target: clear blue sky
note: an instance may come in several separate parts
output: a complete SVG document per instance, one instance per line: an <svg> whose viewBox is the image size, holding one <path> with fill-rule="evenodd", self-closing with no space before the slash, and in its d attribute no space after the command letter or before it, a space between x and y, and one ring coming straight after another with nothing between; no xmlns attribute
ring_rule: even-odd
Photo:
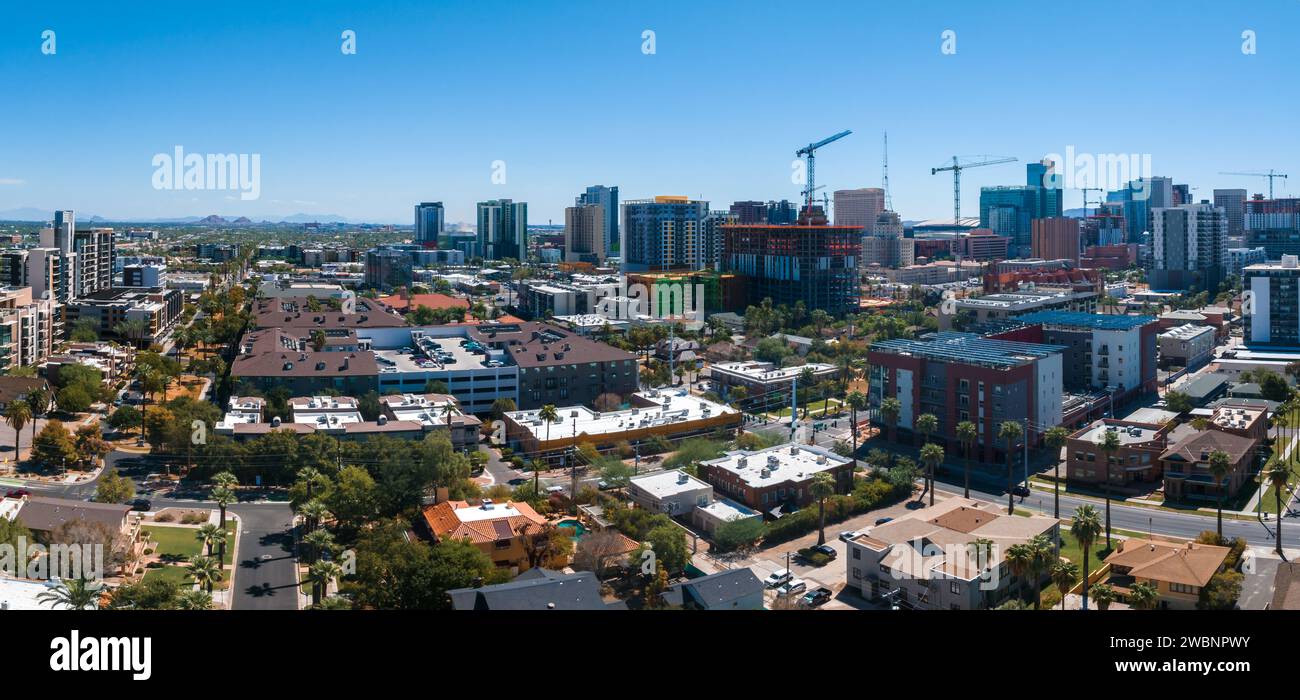
<svg viewBox="0 0 1300 700"><path fill-rule="evenodd" d="M1198 199L1218 185L1264 190L1266 181L1215 175L1220 171L1297 168L1295 65L1300 65L1300 46L1287 32L1300 20L1300 2L1183 3L899 2L499 2L311 2L296 10L267 2L175 3L6 3L0 18L0 208L69 208L105 216L144 218L208 214L274 216L304 212L409 223L417 200L443 200L450 221L472 220L474 201L504 196L528 202L532 223L560 222L575 193L589 184L618 184L625 199L667 194L703 196L719 209L738 199L798 198L789 169L795 148L846 128L856 133L821 152L817 180L831 189L880 185L881 131L889 129L893 203L904 219L951 216L951 175L928 172L953 154L999 154L1033 161L1051 152L1151 153L1155 172L1195 186ZM239 201L226 192L158 191L151 186L152 156L180 144L189 152L261 153L261 200ZM974 169L963 177L963 213L974 214L980 185L1022 183L1022 164ZM356 30L358 54L346 57L339 51L343 29ZM941 32L957 32L957 55L940 54ZM57 55L41 54L41 31L57 32ZM1241 33L1257 31L1258 54L1243 56ZM491 184L491 162L506 161L506 185ZM655 30L657 54L643 56L641 32ZM1067 193L1066 207L1079 206L1078 191Z"/></svg>

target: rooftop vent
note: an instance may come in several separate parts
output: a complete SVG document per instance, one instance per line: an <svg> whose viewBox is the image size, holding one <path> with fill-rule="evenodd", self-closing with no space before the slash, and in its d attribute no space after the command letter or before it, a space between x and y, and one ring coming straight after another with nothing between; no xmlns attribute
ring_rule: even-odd
<svg viewBox="0 0 1300 700"><path fill-rule="evenodd" d="M767 468L763 468L760 474L761 478L769 478L771 475L771 471Z"/></svg>
<svg viewBox="0 0 1300 700"><path fill-rule="evenodd" d="M684 484L688 483L689 477L685 472L679 472L677 479L677 484Z"/></svg>

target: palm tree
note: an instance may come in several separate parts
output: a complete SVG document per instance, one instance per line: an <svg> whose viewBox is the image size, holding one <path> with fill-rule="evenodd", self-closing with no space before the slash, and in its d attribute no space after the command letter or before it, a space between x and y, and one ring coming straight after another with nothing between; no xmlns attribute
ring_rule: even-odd
<svg viewBox="0 0 1300 700"><path fill-rule="evenodd" d="M1130 587L1128 597L1128 602L1131 608L1141 610L1154 609L1158 601L1158 590L1150 584L1143 582L1138 582Z"/></svg>
<svg viewBox="0 0 1300 700"><path fill-rule="evenodd" d="M929 436L935 432L938 428L938 419L934 414L928 413L924 413L917 417L915 424L916 432L921 433L923 444L929 441Z"/></svg>
<svg viewBox="0 0 1300 700"><path fill-rule="evenodd" d="M812 479L809 488L809 494L818 501L819 511L819 528L818 545L825 545L825 535L824 531L825 521L825 500L836 492L834 478L828 473L823 471L815 474Z"/></svg>
<svg viewBox="0 0 1300 700"><path fill-rule="evenodd" d="M1076 509L1070 528L1071 533L1080 545L1083 555L1083 563L1082 572L1084 585L1083 590L1082 610L1087 610L1088 597L1087 593L1089 576L1089 552L1102 528L1100 520L1094 507L1088 503Z"/></svg>
<svg viewBox="0 0 1300 700"><path fill-rule="evenodd" d="M1090 587L1090 592L1099 610L1107 610L1112 602L1116 599L1116 593L1113 587L1108 584L1098 582Z"/></svg>
<svg viewBox="0 0 1300 700"><path fill-rule="evenodd" d="M1020 423L1008 420L1003 422L1000 426L998 437L1005 441L1006 447L1007 479L1008 505L1008 515L1014 514L1014 487L1013 466L1012 462L1015 442L1022 436L1023 430Z"/></svg>
<svg viewBox="0 0 1300 700"><path fill-rule="evenodd" d="M1067 442L1069 434L1063 426L1056 426L1049 429L1044 435L1045 443L1053 452L1055 465L1054 470L1054 518L1060 519L1060 512L1059 490L1060 486L1060 450Z"/></svg>
<svg viewBox="0 0 1300 700"><path fill-rule="evenodd" d="M978 437L977 427L970 421L961 421L956 427L955 431L957 437L964 449L964 498L970 498L970 483L971 453Z"/></svg>
<svg viewBox="0 0 1300 700"><path fill-rule="evenodd" d="M1078 580L1079 573L1078 564L1062 559L1058 559L1052 566L1050 572L1051 579L1061 594L1061 600L1062 611L1065 607L1065 598L1068 592Z"/></svg>
<svg viewBox="0 0 1300 700"><path fill-rule="evenodd" d="M867 396L861 392L855 390L847 394L846 399L851 411L851 431L853 443L852 457L853 461L853 468L856 473L857 467L857 463L856 456L859 444L858 435L858 425L857 416L859 411L866 410L869 404Z"/></svg>
<svg viewBox="0 0 1300 700"><path fill-rule="evenodd" d="M330 512L326 505L319 499L315 499L305 503L300 507L299 512L307 520L308 531L315 531L320 525L323 520L329 517Z"/></svg>
<svg viewBox="0 0 1300 700"><path fill-rule="evenodd" d="M889 439L892 443L896 441L896 434L897 424L902 408L901 403L896 397L889 397L881 400L880 413L882 418L889 428Z"/></svg>
<svg viewBox="0 0 1300 700"><path fill-rule="evenodd" d="M1277 554L1282 555L1282 520L1284 515L1283 506L1283 493L1287 486L1290 475L1290 468L1284 463L1276 462L1263 474L1275 491L1275 500L1278 517L1275 528L1276 544L1275 550Z"/></svg>
<svg viewBox="0 0 1300 700"><path fill-rule="evenodd" d="M224 540L225 535L225 531L215 524L210 523L206 523L196 530L196 538L206 550L208 556L212 555L215 544L220 540Z"/></svg>
<svg viewBox="0 0 1300 700"><path fill-rule="evenodd" d="M309 563L313 563L321 558L322 553L329 551L334 546L334 535L327 530L322 528L313 531L303 537L303 542L309 546Z"/></svg>
<svg viewBox="0 0 1300 700"><path fill-rule="evenodd" d="M299 469L297 476L297 482L305 487L306 500L311 501L314 497L314 490L316 486L324 486L329 484L329 478L315 468L308 466Z"/></svg>
<svg viewBox="0 0 1300 700"><path fill-rule="evenodd" d="M803 385L806 393L807 400L803 401L803 418L807 418L809 406L812 400L811 393L816 384L815 372L811 366L805 366L801 371L796 385ZM796 404L799 402L796 396Z"/></svg>
<svg viewBox="0 0 1300 700"><path fill-rule="evenodd" d="M1006 560L1011 573L1020 581L1022 590L1020 598L1023 599L1023 589L1025 585L1025 578L1032 566L1035 555L1033 548L1028 543L1020 543L1009 546L1006 552Z"/></svg>
<svg viewBox="0 0 1300 700"><path fill-rule="evenodd" d="M237 501L237 497L235 491L228 486L219 485L212 489L210 495L211 499L217 503L220 515L219 522L220 527L224 530L226 523L226 512L229 505Z"/></svg>
<svg viewBox="0 0 1300 700"><path fill-rule="evenodd" d="M97 609L100 596L100 584L93 584L81 578L63 579L57 586L40 593L37 597L37 601L63 607L72 610Z"/></svg>
<svg viewBox="0 0 1300 700"><path fill-rule="evenodd" d="M929 505L934 506L934 476L938 465L942 463L944 456L944 451L938 444L927 442L922 448L920 452L921 461L925 464L927 470L929 489Z"/></svg>
<svg viewBox="0 0 1300 700"><path fill-rule="evenodd" d="M205 591L192 589L181 592L177 597L175 601L177 609L194 611L195 610L211 610L213 606L213 600L211 594Z"/></svg>
<svg viewBox="0 0 1300 700"><path fill-rule="evenodd" d="M209 593L213 592L213 585L223 579L222 567L216 558L210 556L196 557L191 563L189 575Z"/></svg>
<svg viewBox="0 0 1300 700"><path fill-rule="evenodd" d="M549 445L549 436L551 424L560 421L560 417L556 406L552 404L546 404L539 410L538 417L546 423L546 440ZM534 494L539 494L539 464L534 465Z"/></svg>
<svg viewBox="0 0 1300 700"><path fill-rule="evenodd" d="M1106 549L1111 549L1111 468L1114 455L1121 448L1117 430L1104 430L1102 438L1097 444L1105 459L1105 467L1103 476L1104 482Z"/></svg>
<svg viewBox="0 0 1300 700"><path fill-rule="evenodd" d="M1049 573L1053 562L1057 559L1052 541L1045 535L1039 534L1030 539L1027 543L1031 550L1033 555L1030 563L1029 572L1032 581L1035 594L1035 609L1041 609L1041 581L1044 573Z"/></svg>
<svg viewBox="0 0 1300 700"><path fill-rule="evenodd" d="M343 574L341 567L334 561L322 560L314 563L309 567L308 578L312 585L312 593L313 605L318 605L330 582Z"/></svg>
<svg viewBox="0 0 1300 700"><path fill-rule="evenodd" d="M1231 471L1232 467L1229 456L1221 450L1214 450L1210 455L1208 461L1208 470L1215 480L1217 495L1217 533L1220 541L1223 541L1222 520L1222 514L1224 495L1224 479Z"/></svg>
<svg viewBox="0 0 1300 700"><path fill-rule="evenodd" d="M20 438L23 427L33 418L31 408L25 400L14 399L6 407L4 415L6 421L15 431L15 455L14 459L15 465L20 460Z"/></svg>

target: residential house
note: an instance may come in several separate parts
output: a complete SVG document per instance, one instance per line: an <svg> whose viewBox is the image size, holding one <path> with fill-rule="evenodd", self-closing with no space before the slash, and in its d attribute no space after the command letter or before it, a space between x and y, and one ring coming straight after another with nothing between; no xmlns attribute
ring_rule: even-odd
<svg viewBox="0 0 1300 700"><path fill-rule="evenodd" d="M465 501L445 501L423 507L423 517L429 532L436 542L448 539L465 539L489 556L496 566L519 572L530 568L524 540L534 528L543 526L547 521L525 502L494 503L491 499L485 499L478 505L472 505Z"/></svg>
<svg viewBox="0 0 1300 700"><path fill-rule="evenodd" d="M661 594L662 600L672 608L707 610L761 610L764 606L764 584L748 567L725 570L717 573L674 584Z"/></svg>
<svg viewBox="0 0 1300 700"><path fill-rule="evenodd" d="M1132 538L1119 541L1118 548L1105 559L1111 570L1107 583L1114 587L1123 601L1135 583L1147 583L1158 591L1159 608L1194 609L1202 589L1207 586L1214 575L1224 570L1226 560L1231 551L1229 547L1204 544L1192 541L1181 543L1151 539Z"/></svg>

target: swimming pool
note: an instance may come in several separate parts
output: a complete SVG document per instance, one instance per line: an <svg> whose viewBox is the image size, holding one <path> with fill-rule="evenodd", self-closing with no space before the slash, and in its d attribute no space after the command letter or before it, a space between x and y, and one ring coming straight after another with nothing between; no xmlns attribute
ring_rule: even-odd
<svg viewBox="0 0 1300 700"><path fill-rule="evenodd" d="M573 530L572 537L579 538L588 533L588 530L580 521L572 519L564 520L557 523L557 527Z"/></svg>

